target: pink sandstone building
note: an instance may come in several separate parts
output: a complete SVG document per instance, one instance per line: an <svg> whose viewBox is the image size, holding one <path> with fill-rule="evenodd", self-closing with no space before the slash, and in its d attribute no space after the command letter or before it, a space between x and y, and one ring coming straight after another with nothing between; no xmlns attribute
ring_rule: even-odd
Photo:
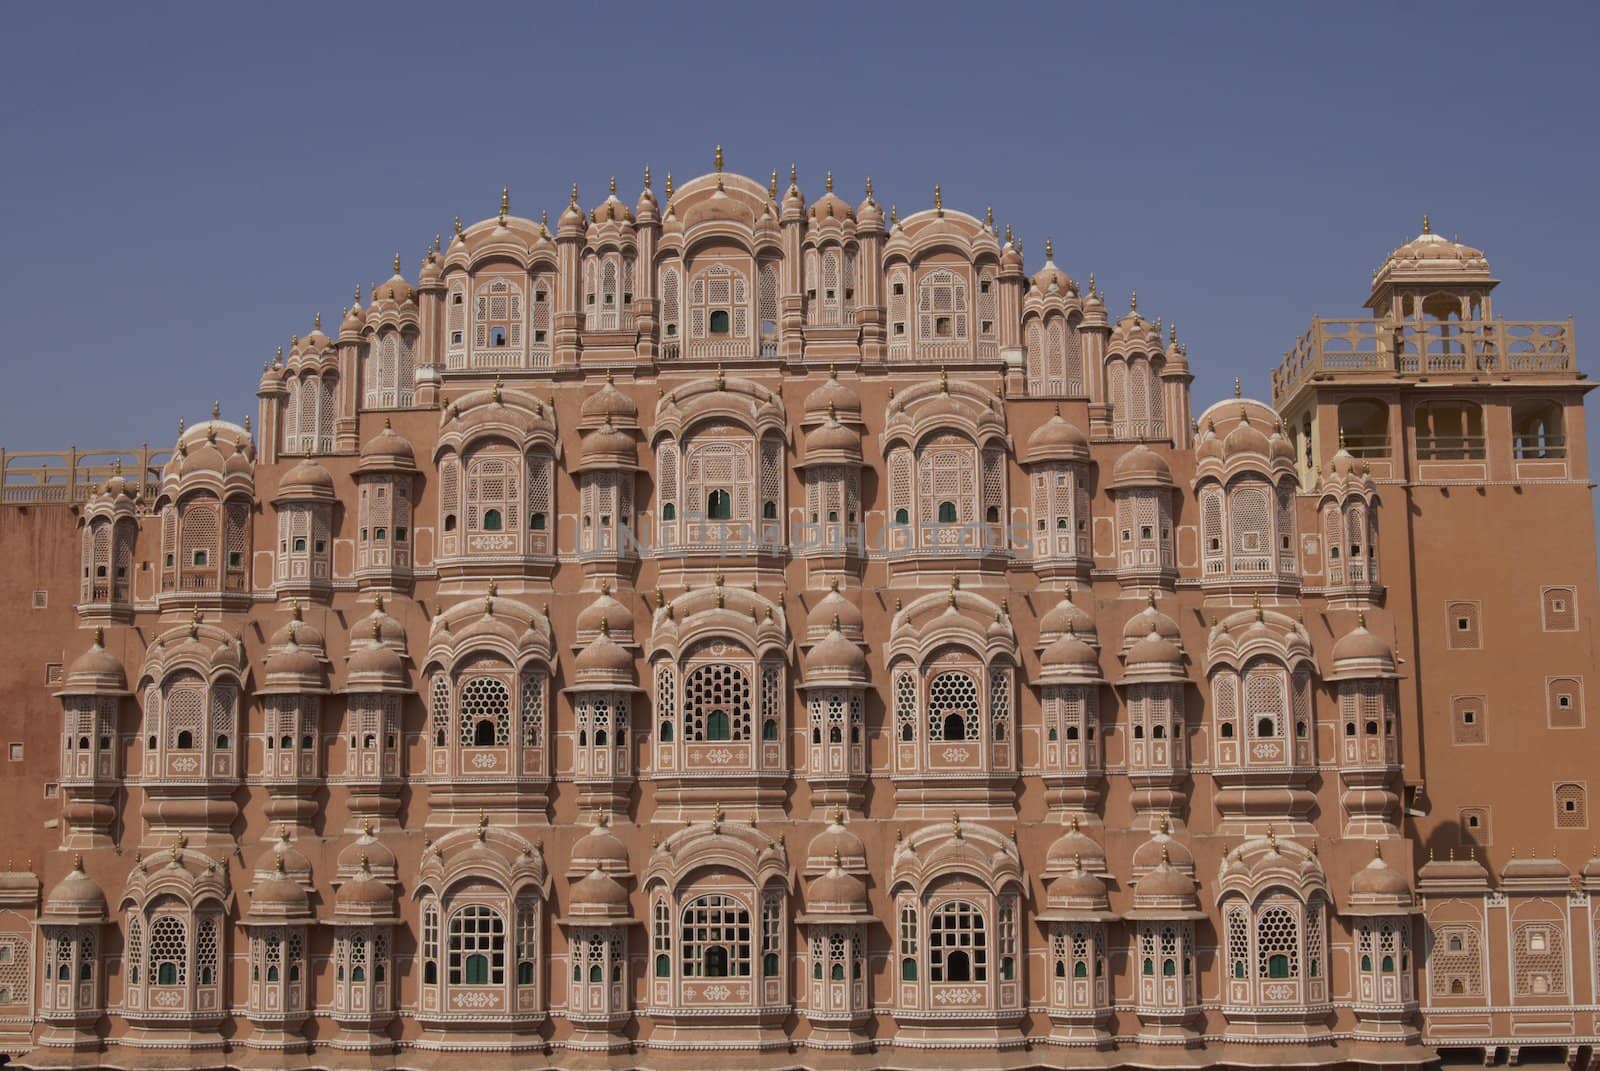
<svg viewBox="0 0 1600 1071"><path fill-rule="evenodd" d="M1429 230L1384 257L1359 319L1316 319L1272 375L1270 404L1238 395L1194 413L1187 349L1134 303L1125 314L1046 258L1029 273L1019 242L941 201L911 213L800 192L722 170L711 174L583 209L577 189L554 223L500 212L435 241L417 271L375 285L326 333L319 319L262 370L253 419L191 422L171 450L1 456L0 580L11 655L0 671L7 753L0 907L0 1049L26 1068L741 1068L1404 1067L1446 1058L1589 1065L1600 1035L1600 870L1586 803L1599 752L1585 715L1598 590L1582 399L1570 324L1500 319L1484 254Z"/></svg>

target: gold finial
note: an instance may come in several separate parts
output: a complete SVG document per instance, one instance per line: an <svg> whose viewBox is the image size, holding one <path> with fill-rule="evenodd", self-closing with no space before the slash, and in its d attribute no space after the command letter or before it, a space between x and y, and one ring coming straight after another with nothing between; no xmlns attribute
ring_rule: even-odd
<svg viewBox="0 0 1600 1071"><path fill-rule="evenodd" d="M792 162L790 168L790 186L793 187L797 186L797 168L796 164Z"/></svg>
<svg viewBox="0 0 1600 1071"><path fill-rule="evenodd" d="M947 369L941 368L940 378L941 388L941 393L949 394L949 382Z"/></svg>
<svg viewBox="0 0 1600 1071"><path fill-rule="evenodd" d="M776 169L771 170L768 189L769 197L775 201L777 197L778 173Z"/></svg>
<svg viewBox="0 0 1600 1071"><path fill-rule="evenodd" d="M314 314L314 330L320 330L322 321L320 310Z"/></svg>
<svg viewBox="0 0 1600 1071"><path fill-rule="evenodd" d="M724 371L720 363L717 367L715 383L717 391L722 391L725 387L725 378Z"/></svg>
<svg viewBox="0 0 1600 1071"><path fill-rule="evenodd" d="M192 610L190 619L189 634L191 638L197 638L201 621L203 620L201 612L197 606Z"/></svg>
<svg viewBox="0 0 1600 1071"><path fill-rule="evenodd" d="M442 239L440 235L436 233L433 246L433 252L436 256L442 249Z"/></svg>
<svg viewBox="0 0 1600 1071"><path fill-rule="evenodd" d="M669 171L666 176L665 185L665 191L669 203L673 195L674 186L671 172Z"/></svg>
<svg viewBox="0 0 1600 1071"><path fill-rule="evenodd" d="M1005 228L1005 243L1009 245L1013 244L1014 237L1011 226L1008 222Z"/></svg>
<svg viewBox="0 0 1600 1071"><path fill-rule="evenodd" d="M715 148L714 159L714 170L718 173L723 172L724 160L722 146L718 143Z"/></svg>
<svg viewBox="0 0 1600 1071"><path fill-rule="evenodd" d="M1130 313L1137 313L1138 304L1137 303L1137 291L1135 290L1131 292L1130 301Z"/></svg>
<svg viewBox="0 0 1600 1071"><path fill-rule="evenodd" d="M486 840L486 833L488 822L486 811L480 807L477 823L477 836L480 841Z"/></svg>
<svg viewBox="0 0 1600 1071"><path fill-rule="evenodd" d="M954 836L958 841L964 839L963 830L959 813L952 813L952 831Z"/></svg>
<svg viewBox="0 0 1600 1071"><path fill-rule="evenodd" d="M825 190L828 194L833 192L833 175L831 169L826 172L825 181Z"/></svg>
<svg viewBox="0 0 1600 1071"><path fill-rule="evenodd" d="M721 802L719 801L715 803L711 822L713 833L719 833L723 817L723 812Z"/></svg>
<svg viewBox="0 0 1600 1071"><path fill-rule="evenodd" d="M540 223L541 229L541 233L547 235L548 233L548 213L547 209L541 209Z"/></svg>
<svg viewBox="0 0 1600 1071"><path fill-rule="evenodd" d="M1163 845L1161 851L1161 866L1170 866L1170 858L1168 846Z"/></svg>
<svg viewBox="0 0 1600 1071"><path fill-rule="evenodd" d="M1045 251L1047 263L1053 259L1053 240L1051 237L1047 237L1045 241Z"/></svg>
<svg viewBox="0 0 1600 1071"><path fill-rule="evenodd" d="M459 238L463 233L463 228L460 216L456 215L453 220L453 225L454 235ZM359 285L358 287L358 299L359 297Z"/></svg>
<svg viewBox="0 0 1600 1071"><path fill-rule="evenodd" d="M502 383L500 375L497 375L492 388L492 400L497 404L501 402L502 392Z"/></svg>
<svg viewBox="0 0 1600 1071"><path fill-rule="evenodd" d="M579 190L577 182L573 182L571 187L570 200L570 204L575 207L578 203L579 197Z"/></svg>
<svg viewBox="0 0 1600 1071"><path fill-rule="evenodd" d="M398 252L394 254L393 261L393 269L395 274L399 275L401 271L401 257Z"/></svg>
<svg viewBox="0 0 1600 1071"><path fill-rule="evenodd" d="M1242 397L1242 390L1240 378L1236 376L1234 379L1234 397L1237 399Z"/></svg>
<svg viewBox="0 0 1600 1071"><path fill-rule="evenodd" d="M1166 814L1162 814L1157 830L1163 835L1169 835L1170 831L1170 823L1169 818Z"/></svg>
<svg viewBox="0 0 1600 1071"><path fill-rule="evenodd" d="M1177 335L1175 323L1174 321L1173 323L1169 324L1169 339L1174 345L1177 341Z"/></svg>
<svg viewBox="0 0 1600 1071"><path fill-rule="evenodd" d="M500 222L503 224L509 214L509 186L503 186L500 201L499 216Z"/></svg>
<svg viewBox="0 0 1600 1071"><path fill-rule="evenodd" d="M211 419L216 420L220 418L220 405L219 401L214 400L211 412Z"/></svg>
<svg viewBox="0 0 1600 1071"><path fill-rule="evenodd" d="M934 188L934 205L937 215L942 216L943 212L942 197L942 190L940 185L936 184Z"/></svg>
<svg viewBox="0 0 1600 1071"><path fill-rule="evenodd" d="M1366 629L1366 620L1364 610L1358 612L1358 619L1357 623L1359 628Z"/></svg>
<svg viewBox="0 0 1600 1071"><path fill-rule="evenodd" d="M1429 215L1425 213L1423 216L1422 225L1422 234L1431 234L1431 223Z"/></svg>
<svg viewBox="0 0 1600 1071"><path fill-rule="evenodd" d="M986 206L985 221L986 228L993 232L995 225L992 204Z"/></svg>
<svg viewBox="0 0 1600 1071"><path fill-rule="evenodd" d="M843 825L843 811L842 807L836 804L831 813L831 824L836 825Z"/></svg>
<svg viewBox="0 0 1600 1071"><path fill-rule="evenodd" d="M865 186L865 199L868 204L873 203L873 183L870 175L866 177Z"/></svg>
<svg viewBox="0 0 1600 1071"><path fill-rule="evenodd" d="M611 176L609 180L609 194L614 197L616 193L616 181L615 176Z"/></svg>
<svg viewBox="0 0 1600 1071"><path fill-rule="evenodd" d="M1091 271L1089 275L1089 292L1090 296L1095 296L1097 292L1095 277L1095 273Z"/></svg>

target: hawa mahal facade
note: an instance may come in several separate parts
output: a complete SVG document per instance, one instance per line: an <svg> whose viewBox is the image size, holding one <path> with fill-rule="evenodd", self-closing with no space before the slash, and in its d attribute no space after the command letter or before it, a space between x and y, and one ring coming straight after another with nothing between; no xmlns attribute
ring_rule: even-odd
<svg viewBox="0 0 1600 1071"><path fill-rule="evenodd" d="M1585 716L1597 591L1582 399L1570 325L1500 319L1484 254L1424 229L1376 270L1362 319L1317 319L1272 374L1270 403L1235 395L1194 414L1187 348L1136 305L1121 314L1046 257L1030 274L1011 234L942 203L911 213L821 196L723 171L713 173L583 209L577 189L555 223L500 212L436 241L412 278L396 268L325 331L320 319L263 369L252 418L189 423L171 450L5 456L0 548L12 657L0 672L8 750L0 791L11 812L0 884L0 1047L27 1068L707 1068L995 1068L1423 1065L1437 1058L1588 1065L1600 1037L1600 866L1587 816L1587 779L1600 755Z"/></svg>

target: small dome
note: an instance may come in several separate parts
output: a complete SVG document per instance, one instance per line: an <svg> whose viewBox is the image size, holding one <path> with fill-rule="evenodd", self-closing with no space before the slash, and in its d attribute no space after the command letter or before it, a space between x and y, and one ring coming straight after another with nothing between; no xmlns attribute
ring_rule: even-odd
<svg viewBox="0 0 1600 1071"><path fill-rule="evenodd" d="M64 682L66 692L105 692L118 693L127 691L126 676L120 659L104 647L103 632L97 628L92 645L69 666Z"/></svg>
<svg viewBox="0 0 1600 1071"><path fill-rule="evenodd" d="M336 909L341 915L380 917L392 914L396 903L395 893L387 883L378 879L372 872L369 865L361 868L353 878L341 885L336 896Z"/></svg>
<svg viewBox="0 0 1600 1071"><path fill-rule="evenodd" d="M629 397L617 388L608 372L603 386L583 400L580 407L580 423L598 426L608 424L624 427L636 426L638 417L638 407Z"/></svg>
<svg viewBox="0 0 1600 1071"><path fill-rule="evenodd" d="M373 612L351 626L350 634L353 639L370 639L375 638L387 646L403 651L407 645L407 637L405 628L398 620L386 612L384 595L376 595Z"/></svg>
<svg viewBox="0 0 1600 1071"><path fill-rule="evenodd" d="M1270 452L1270 444L1267 434L1250 421L1247 410L1241 405L1239 422L1227 434L1223 439L1223 454L1225 459L1246 455L1267 457Z"/></svg>
<svg viewBox="0 0 1600 1071"><path fill-rule="evenodd" d="M861 422L862 404L860 398L855 390L839 380L836 369L830 367L828 379L806 397L804 404L804 423L824 421L831 418L854 424Z"/></svg>
<svg viewBox="0 0 1600 1071"><path fill-rule="evenodd" d="M807 886L806 906L809 911L816 913L865 913L868 909L866 884L860 878L847 872L837 862L826 873L812 879Z"/></svg>
<svg viewBox="0 0 1600 1071"><path fill-rule="evenodd" d="M325 677L321 661L313 651L296 643L292 643L269 654L265 662L264 671L267 685L275 689L306 690L321 690L325 685Z"/></svg>
<svg viewBox="0 0 1600 1071"><path fill-rule="evenodd" d="M1334 663L1349 662L1378 662L1387 664L1392 671L1395 656L1388 644L1367 629L1363 613L1355 629L1341 637L1333 646L1331 654Z"/></svg>
<svg viewBox="0 0 1600 1071"><path fill-rule="evenodd" d="M1047 852L1045 868L1048 873L1064 873L1080 864L1092 871L1104 871L1106 858L1104 848L1080 829L1075 816L1068 831L1054 841Z"/></svg>
<svg viewBox="0 0 1600 1071"><path fill-rule="evenodd" d="M578 613L575 625L576 631L580 636L608 630L613 636L631 635L634 627L633 614L627 607L611 595L609 587L603 587L600 596Z"/></svg>
<svg viewBox="0 0 1600 1071"><path fill-rule="evenodd" d="M1042 295L1075 295L1078 291L1077 284L1050 259L1031 279L1031 288Z"/></svg>
<svg viewBox="0 0 1600 1071"><path fill-rule="evenodd" d="M864 633L864 620L861 610L841 592L835 583L830 591L811 609L806 618L806 631L808 640L819 641L833 631L835 618L839 629L847 638L861 639Z"/></svg>
<svg viewBox="0 0 1600 1071"><path fill-rule="evenodd" d="M573 916L615 918L629 915L629 899L626 889L615 879L597 867L572 886L569 914Z"/></svg>
<svg viewBox="0 0 1600 1071"><path fill-rule="evenodd" d="M366 868L382 878L396 874L397 862L393 851L373 834L369 820L360 836L341 851L338 860L338 868L341 873L354 873Z"/></svg>
<svg viewBox="0 0 1600 1071"><path fill-rule="evenodd" d="M395 265L395 273L373 292L373 305L382 301L402 305L415 299L415 289L399 272L399 260L397 255Z"/></svg>
<svg viewBox="0 0 1600 1071"><path fill-rule="evenodd" d="M831 171L830 174L829 187L823 196L811 205L809 211L813 227L830 219L842 221L846 220L855 221L855 211L845 200L834 193L831 187Z"/></svg>
<svg viewBox="0 0 1600 1071"><path fill-rule="evenodd" d="M1181 666L1183 659L1183 652L1176 642L1160 635L1152 630L1145 638L1134 644L1127 654L1126 663L1130 670L1137 666Z"/></svg>
<svg viewBox="0 0 1600 1071"><path fill-rule="evenodd" d="M309 914L309 901L305 889L287 873L283 859L279 856L273 871L257 879L252 890L250 914L262 917L296 918Z"/></svg>
<svg viewBox="0 0 1600 1071"><path fill-rule="evenodd" d="M596 469L637 468L637 451L634 437L608 423L584 435L580 446L579 469Z"/></svg>
<svg viewBox="0 0 1600 1071"><path fill-rule="evenodd" d="M1073 868L1049 881L1047 895L1047 904L1054 908L1098 911L1106 911L1109 907L1106 884L1099 876L1084 869L1080 860L1075 860Z"/></svg>
<svg viewBox="0 0 1600 1071"><path fill-rule="evenodd" d="M1061 600L1040 618L1039 625L1041 639L1065 633L1072 632L1086 639L1094 638L1097 630L1095 619L1091 612L1073 602L1072 593L1069 587L1063 594Z"/></svg>
<svg viewBox="0 0 1600 1071"><path fill-rule="evenodd" d="M844 824L842 809L836 808L827 827L811 840L807 848L807 870L813 870L818 866L831 868L833 859L839 858L849 865L866 866L865 847L861 839Z"/></svg>
<svg viewBox="0 0 1600 1071"><path fill-rule="evenodd" d="M44 902L44 915L64 919L104 919L107 914L107 902L102 889L83 869L82 856L77 856L73 867L61 881L51 889Z"/></svg>
<svg viewBox="0 0 1600 1071"><path fill-rule="evenodd" d="M1216 433L1214 420L1208 418L1205 425L1195 440L1195 450L1197 458L1203 460L1221 460L1224 452L1222 440Z"/></svg>
<svg viewBox="0 0 1600 1071"><path fill-rule="evenodd" d="M1350 892L1355 895L1374 896L1410 897L1410 887L1405 874L1387 864L1380 855L1376 854L1371 862L1355 874L1351 881Z"/></svg>
<svg viewBox="0 0 1600 1071"><path fill-rule="evenodd" d="M1154 485L1172 486L1171 470L1166 461L1147 445L1140 443L1117 460L1113 470L1113 487L1146 486Z"/></svg>
<svg viewBox="0 0 1600 1071"><path fill-rule="evenodd" d="M634 658L628 651L613 640L607 628L602 628L598 637L586 645L578 654L575 665L577 680L581 683L633 683Z"/></svg>
<svg viewBox="0 0 1600 1071"><path fill-rule="evenodd" d="M1027 440L1024 456L1026 462L1053 460L1086 460L1089 455L1089 442L1087 437L1078 427L1062 417L1058 406L1055 414L1031 434Z"/></svg>
<svg viewBox="0 0 1600 1071"><path fill-rule="evenodd" d="M317 461L306 457L287 472L279 485L276 498L280 500L287 499L331 499L334 494L334 483L331 474Z"/></svg>
<svg viewBox="0 0 1600 1071"><path fill-rule="evenodd" d="M1176 641L1181 637L1179 627L1173 619L1158 609L1153 592L1145 608L1128 620L1123 629L1123 642L1125 648L1145 638L1152 632L1164 638Z"/></svg>
<svg viewBox="0 0 1600 1071"><path fill-rule="evenodd" d="M845 455L859 459L861 455L861 435L856 429L831 419L820 426L806 432L804 443L806 460L810 461L824 455Z"/></svg>
<svg viewBox="0 0 1600 1071"><path fill-rule="evenodd" d="M823 640L806 653L803 660L804 675L808 678L832 678L843 676L854 678L864 678L867 670L866 657L860 646L845 637L838 628L834 626Z"/></svg>
<svg viewBox="0 0 1600 1071"><path fill-rule="evenodd" d="M291 605L291 618L273 632L269 640L269 646L275 648L297 645L302 647L325 648L325 641L322 631L315 626L303 620L303 609L300 601L296 600Z"/></svg>
<svg viewBox="0 0 1600 1071"><path fill-rule="evenodd" d="M404 664L399 654L379 640L370 639L348 657L346 691L406 689L408 682Z"/></svg>
<svg viewBox="0 0 1600 1071"><path fill-rule="evenodd" d="M416 471L415 455L412 443L392 429L389 419L385 418L384 428L364 444L361 451L360 471Z"/></svg>
<svg viewBox="0 0 1600 1071"><path fill-rule="evenodd" d="M1074 633L1069 632L1061 635L1046 649L1041 658L1041 665L1045 670L1086 671L1093 675L1099 675L1099 659L1095 649Z"/></svg>
<svg viewBox="0 0 1600 1071"><path fill-rule="evenodd" d="M1196 882L1184 871L1176 868L1164 857L1160 863L1149 871L1135 883L1135 903L1151 900L1172 900L1193 901L1196 894Z"/></svg>
<svg viewBox="0 0 1600 1071"><path fill-rule="evenodd" d="M1374 280L1375 287L1397 275L1413 277L1445 275L1453 277L1467 275L1486 280L1490 269L1482 250L1446 238L1432 232L1429 219L1425 215L1422 233L1394 250L1389 254Z"/></svg>
<svg viewBox="0 0 1600 1071"><path fill-rule="evenodd" d="M609 828L604 819L574 844L570 858L571 872L584 872L595 868L611 874L625 874L629 872L630 866L626 844Z"/></svg>

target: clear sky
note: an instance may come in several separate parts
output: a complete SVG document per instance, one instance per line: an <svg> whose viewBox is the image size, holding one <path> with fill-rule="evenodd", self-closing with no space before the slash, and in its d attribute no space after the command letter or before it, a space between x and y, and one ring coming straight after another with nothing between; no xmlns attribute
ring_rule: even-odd
<svg viewBox="0 0 1600 1071"><path fill-rule="evenodd" d="M1372 269L1430 213L1436 230L1483 248L1501 280L1496 310L1513 319L1577 318L1580 354L1594 334L1600 223L1594 204L1600 161L1600 5L1422 4L887 4L467 5L8 4L0 13L0 209L11 254L0 261L0 444L12 449L171 445L179 417L253 415L260 364L319 312L333 325L356 284L384 279L397 249L410 277L434 233L494 214L504 184L517 214L559 213L575 180L592 207L612 174L631 203L645 164L683 179L708 170L718 141L731 169L762 177L795 162L807 197L821 195L825 169L852 200L871 174L880 204L926 208L938 182L946 205L981 214L987 204L1024 239L1030 273L1053 235L1057 263L1083 284L1093 270L1115 316L1137 288L1141 312L1176 322L1196 373L1195 412L1243 379L1247 393L1268 398L1268 371L1315 315L1359 316Z"/></svg>

